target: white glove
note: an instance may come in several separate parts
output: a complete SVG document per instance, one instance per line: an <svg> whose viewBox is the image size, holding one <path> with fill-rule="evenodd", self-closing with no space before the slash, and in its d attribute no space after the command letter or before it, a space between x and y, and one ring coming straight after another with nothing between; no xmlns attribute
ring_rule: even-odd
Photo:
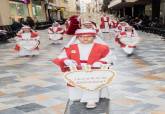
<svg viewBox="0 0 165 114"><path fill-rule="evenodd" d="M101 67L103 64L100 62L95 62L93 65L93 67Z"/></svg>
<svg viewBox="0 0 165 114"><path fill-rule="evenodd" d="M65 59L67 60L64 60L64 63L68 66L72 66L70 67L77 66L77 62L73 60L69 59Z"/></svg>

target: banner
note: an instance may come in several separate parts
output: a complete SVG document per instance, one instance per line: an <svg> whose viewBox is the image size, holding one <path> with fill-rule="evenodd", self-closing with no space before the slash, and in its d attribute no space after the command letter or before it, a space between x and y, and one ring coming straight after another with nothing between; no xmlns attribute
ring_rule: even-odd
<svg viewBox="0 0 165 114"><path fill-rule="evenodd" d="M114 70L108 69L92 69L91 71L81 70L74 71L68 72L64 74L64 78L66 81L68 83L73 86L83 89L91 91L98 90L104 87L105 87L111 83L116 74Z"/></svg>

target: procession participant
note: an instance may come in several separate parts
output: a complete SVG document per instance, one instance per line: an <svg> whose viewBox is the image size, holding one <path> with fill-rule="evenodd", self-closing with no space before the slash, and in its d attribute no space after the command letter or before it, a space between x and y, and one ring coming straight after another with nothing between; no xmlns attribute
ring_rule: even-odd
<svg viewBox="0 0 165 114"><path fill-rule="evenodd" d="M129 26L129 24L123 21L124 22L120 22L116 28L115 31L115 43L120 45L119 41L119 37L122 32L126 30L124 29Z"/></svg>
<svg viewBox="0 0 165 114"><path fill-rule="evenodd" d="M113 19L110 21L111 29L114 29L118 26L119 22L117 20Z"/></svg>
<svg viewBox="0 0 165 114"><path fill-rule="evenodd" d="M107 43L103 41L103 37L102 32L101 33L99 29L97 29L96 24L96 23L91 21L87 21L83 23L81 27L83 29L92 29L96 30L97 35L96 33L95 43L98 43L96 42L101 43L108 46L108 44ZM78 43L78 41L76 37L77 36L73 36L69 42L68 41L67 45L65 45L65 48L69 47L72 43L73 44Z"/></svg>
<svg viewBox="0 0 165 114"><path fill-rule="evenodd" d="M127 56L131 56L132 55L134 50L136 47L136 46L140 39L135 29L131 26L128 27L127 28L126 26L125 31L121 32L119 36L118 35L120 47L122 48L127 55Z"/></svg>
<svg viewBox="0 0 165 114"><path fill-rule="evenodd" d="M128 27L130 25L126 22L122 21L121 23L120 21L117 27L116 31L122 32L125 31L125 27Z"/></svg>
<svg viewBox="0 0 165 114"><path fill-rule="evenodd" d="M20 56L32 56L39 55L39 46L38 48L39 42L39 38L38 33L31 29L29 26L26 25L25 24L17 34L16 39L17 42L15 47L15 51L18 52L19 57ZM28 44L28 46L33 47L35 48L28 49L26 48L22 45L20 45L20 42L22 42L23 40L23 42ZM32 41L30 44L29 41Z"/></svg>
<svg viewBox="0 0 165 114"><path fill-rule="evenodd" d="M62 42L63 38L64 29L62 28L58 22L54 22L56 23L53 23L52 27L49 27L48 30L49 39L53 41L54 44L57 44Z"/></svg>
<svg viewBox="0 0 165 114"><path fill-rule="evenodd" d="M108 46L102 43L97 42L96 44L95 40L96 36L96 31L91 29L78 29L75 34L76 36L74 40L67 46L69 47L65 47L64 51L61 53L59 57L53 60L54 63L60 66L60 67L63 72L68 71L68 67L72 66L76 66L82 68L83 65L90 65L94 67L100 67L104 64L106 64L110 65L111 61L109 58L111 52ZM68 86L69 94L69 99L74 101L79 100L81 101L79 102L83 102L87 103L86 106L88 108L94 108L96 107L96 103L99 102L99 98L109 98L109 91L107 87L104 88L100 90L90 91L80 89L76 87L74 87Z"/></svg>
<svg viewBox="0 0 165 114"><path fill-rule="evenodd" d="M76 30L81 28L81 21L80 16L76 15L71 16L68 20L67 20L65 24L66 26L66 28L65 33L71 35L73 35L74 34Z"/></svg>
<svg viewBox="0 0 165 114"><path fill-rule="evenodd" d="M117 19L112 18L110 21L110 32L109 36L110 38L114 38L117 34L117 33L116 29L119 23L117 20Z"/></svg>
<svg viewBox="0 0 165 114"><path fill-rule="evenodd" d="M110 25L110 18L107 16L106 15L104 12L102 18L101 16L100 28L103 33L109 33Z"/></svg>

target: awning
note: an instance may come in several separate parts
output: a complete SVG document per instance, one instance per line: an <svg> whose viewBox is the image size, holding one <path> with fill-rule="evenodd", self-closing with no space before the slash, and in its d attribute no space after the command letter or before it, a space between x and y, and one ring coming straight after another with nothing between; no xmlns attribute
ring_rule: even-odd
<svg viewBox="0 0 165 114"><path fill-rule="evenodd" d="M120 4L120 2L121 4L123 0L113 0L109 3L108 8L109 8L113 7Z"/></svg>
<svg viewBox="0 0 165 114"><path fill-rule="evenodd" d="M150 0L112 0L109 5L108 8L119 9L120 9L124 7L132 7L133 5L140 4L145 4Z"/></svg>
<svg viewBox="0 0 165 114"><path fill-rule="evenodd" d="M137 2L139 0L125 0L125 2Z"/></svg>

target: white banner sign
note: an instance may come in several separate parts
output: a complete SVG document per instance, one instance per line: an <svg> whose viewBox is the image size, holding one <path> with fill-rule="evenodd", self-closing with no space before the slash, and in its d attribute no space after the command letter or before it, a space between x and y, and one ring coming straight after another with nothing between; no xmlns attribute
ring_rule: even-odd
<svg viewBox="0 0 165 114"><path fill-rule="evenodd" d="M80 70L68 72L64 74L64 78L66 81L68 83L73 86L83 89L91 91L98 90L108 85L109 84L110 84L114 77L116 73L115 72L115 71L108 69L106 70L100 69L95 70L97 69L89 71Z"/></svg>

